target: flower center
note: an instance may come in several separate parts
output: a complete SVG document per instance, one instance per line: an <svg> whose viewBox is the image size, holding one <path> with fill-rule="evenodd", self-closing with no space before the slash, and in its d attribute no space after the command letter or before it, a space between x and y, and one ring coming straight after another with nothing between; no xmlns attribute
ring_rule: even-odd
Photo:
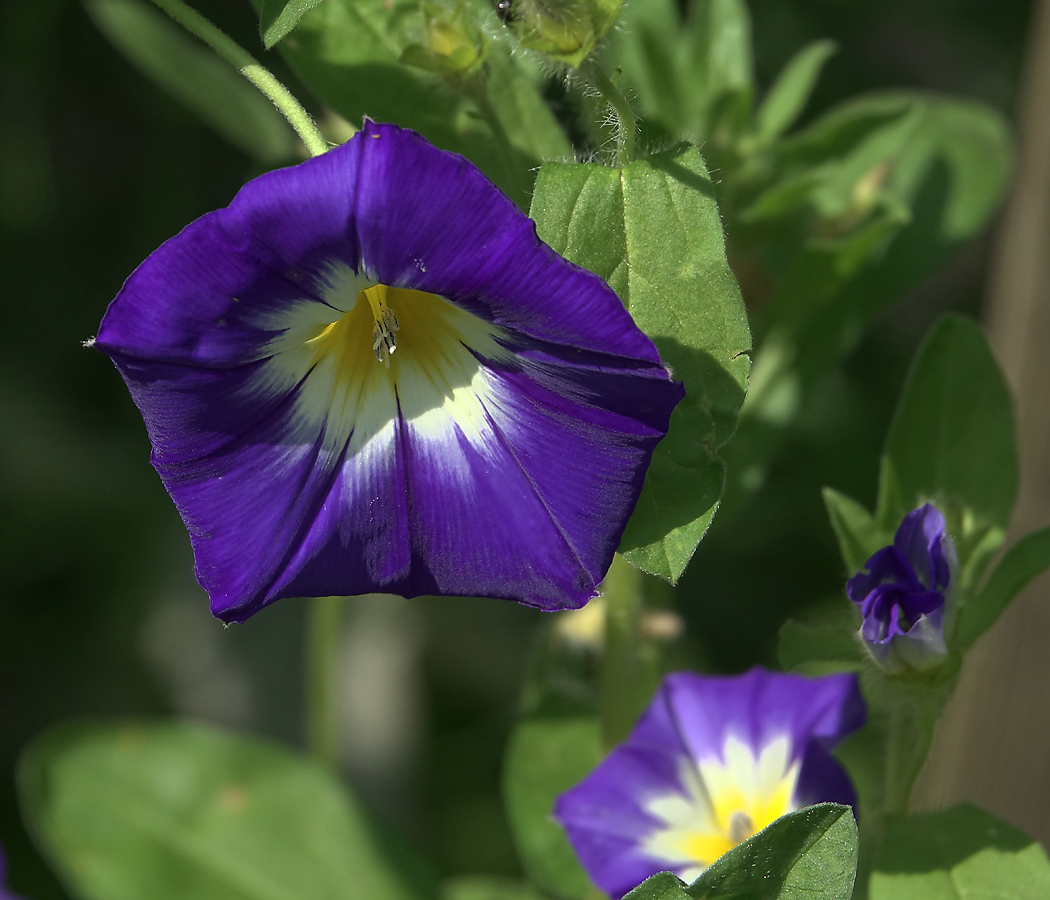
<svg viewBox="0 0 1050 900"><path fill-rule="evenodd" d="M387 304L387 292L394 292L410 294L422 294L422 292L392 289L382 284L377 284L360 292L358 296L358 305L364 297L371 310L374 321L372 333L373 341L372 348L377 360L389 368L391 356L397 348L395 333L399 330L398 320ZM425 295L431 298L435 295Z"/></svg>

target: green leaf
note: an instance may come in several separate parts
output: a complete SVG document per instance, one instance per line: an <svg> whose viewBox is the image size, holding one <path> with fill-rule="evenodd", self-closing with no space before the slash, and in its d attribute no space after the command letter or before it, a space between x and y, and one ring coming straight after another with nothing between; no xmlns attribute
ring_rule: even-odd
<svg viewBox="0 0 1050 900"><path fill-rule="evenodd" d="M876 551L892 542L893 535L882 530L873 515L855 500L829 487L824 487L822 494L832 527L837 538L847 572L850 576L862 570L866 562Z"/></svg>
<svg viewBox="0 0 1050 900"><path fill-rule="evenodd" d="M88 900L275 900L292 897L298 900L405 900L411 895L399 876L383 858L363 814L336 778L319 766L278 746L188 723L129 723L112 725L82 724L59 726L31 745L21 760L19 784L24 812L40 843L73 894Z"/></svg>
<svg viewBox="0 0 1050 900"><path fill-rule="evenodd" d="M838 672L859 671L864 667L866 656L857 637L859 625L853 617L842 628L805 624L789 620L780 628L778 644L778 656L781 666L786 670L813 677L821 676Z"/></svg>
<svg viewBox="0 0 1050 900"><path fill-rule="evenodd" d="M990 525L1006 528L1017 490L1017 467L1011 395L981 329L972 320L953 315L942 318L934 327L915 357L883 450L896 484L898 508L879 507L879 521L894 528L906 512L928 500L936 502L949 516L955 503Z"/></svg>
<svg viewBox="0 0 1050 900"><path fill-rule="evenodd" d="M945 811L906 818L892 817L887 821L886 833L870 883L870 900L975 900L982 898L1001 900L1043 900L1050 895L1050 866L1045 851L1025 834L974 806L964 804Z"/></svg>
<svg viewBox="0 0 1050 900"><path fill-rule="evenodd" d="M812 42L804 47L789 61L776 80L757 111L757 132L760 140L767 142L779 136L791 126L802 112L818 80L824 65L837 49L835 42L828 40Z"/></svg>
<svg viewBox="0 0 1050 900"><path fill-rule="evenodd" d="M270 49L296 27L300 19L305 13L319 5L324 0L262 0L260 15L260 32L265 48Z"/></svg>
<svg viewBox="0 0 1050 900"><path fill-rule="evenodd" d="M661 872L650 877L627 894L624 899L637 900L690 900L690 896L683 882L676 876L669 872Z"/></svg>
<svg viewBox="0 0 1050 900"><path fill-rule="evenodd" d="M298 139L289 124L265 97L235 69L208 48L191 37L161 12L142 0L86 0L86 9L100 31L144 75L196 114L214 131L242 151L263 163L274 163L294 157Z"/></svg>
<svg viewBox="0 0 1050 900"><path fill-rule="evenodd" d="M504 759L503 789L509 823L520 858L531 879L545 891L567 900L580 900L588 895L590 884L561 828L550 816L556 797L581 781L597 766L602 757L599 722L593 717L527 719L521 722L512 734Z"/></svg>
<svg viewBox="0 0 1050 900"><path fill-rule="evenodd" d="M562 157L571 152L567 140L537 89L540 76L527 61L515 59L506 44L494 43L489 51L490 101L509 142L511 158L502 153L490 126L475 103L457 91L440 75L400 63L407 47L418 42L424 29L419 0L328 0L302 16L294 33L280 43L280 50L306 85L331 108L356 126L366 116L417 130L438 147L460 153L470 159L519 204L527 205L532 169L547 156Z"/></svg>
<svg viewBox="0 0 1050 900"><path fill-rule="evenodd" d="M545 900L545 896L529 884L509 879L490 876L478 875L474 876L461 876L447 880L441 885L441 900Z"/></svg>
<svg viewBox="0 0 1050 900"><path fill-rule="evenodd" d="M633 565L674 582L680 576L712 520L724 483L724 466L717 452L735 430L749 370L750 333L738 286L726 262L723 233L708 174L695 147L685 145L617 169L596 165L544 165L537 179L531 213L542 239L569 259L599 274L616 290L638 324L654 341L664 361L685 385L686 396L673 413L669 433L658 446L637 507L619 548Z"/></svg>
<svg viewBox="0 0 1050 900"><path fill-rule="evenodd" d="M999 563L980 592L966 603L959 615L956 633L956 642L963 651L991 626L1010 603L1034 578L1050 567L1050 528L1045 528L1025 536L1012 546Z"/></svg>
<svg viewBox="0 0 1050 900"><path fill-rule="evenodd" d="M706 45L708 76L707 91L712 101L724 93L740 91L752 92L754 88L752 49L751 19L745 0L710 0L693 6L701 17L706 10L706 20L697 31Z"/></svg>
<svg viewBox="0 0 1050 900"><path fill-rule="evenodd" d="M729 851L706 870L686 890L695 900L714 900L719 897L739 900L849 900L852 892L857 862L857 827L851 807L828 803L806 808L779 818L753 837Z"/></svg>

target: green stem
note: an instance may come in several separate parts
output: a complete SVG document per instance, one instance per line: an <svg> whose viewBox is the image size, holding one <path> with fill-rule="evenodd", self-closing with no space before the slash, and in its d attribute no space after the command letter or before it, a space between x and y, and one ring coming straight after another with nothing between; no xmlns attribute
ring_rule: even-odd
<svg viewBox="0 0 1050 900"><path fill-rule="evenodd" d="M309 114L285 86L247 52L211 22L180 0L152 0L155 4L191 33L207 44L224 59L236 68L254 85L271 100L296 131L312 156L319 156L328 150L328 144Z"/></svg>
<svg viewBox="0 0 1050 900"><path fill-rule="evenodd" d="M336 674L338 653L345 602L344 597L320 597L310 601L306 641L306 726L308 747L316 759L333 771L338 768L338 748Z"/></svg>
<svg viewBox="0 0 1050 900"><path fill-rule="evenodd" d="M603 594L606 605L606 620L601 683L601 709L600 714L603 744L608 751L625 739L634 725L638 713L639 681L641 670L639 657L641 604L641 573L617 554L603 583Z"/></svg>
<svg viewBox="0 0 1050 900"><path fill-rule="evenodd" d="M464 95L474 102L491 131L500 157L506 169L515 195L513 199L527 212L530 195L529 186L522 176L522 167L506 132L489 97L486 78L475 76L463 81L460 88Z"/></svg>
<svg viewBox="0 0 1050 900"><path fill-rule="evenodd" d="M597 64L592 64L586 68L586 73L594 85L615 110L619 124L617 135L617 165L623 165L634 159L636 121L630 103L614 83Z"/></svg>
<svg viewBox="0 0 1050 900"><path fill-rule="evenodd" d="M907 815L913 786L927 758L932 741L934 728L939 708L931 708L930 702L923 702L926 698L909 697L900 699L893 709L889 723L887 737L885 811L890 814Z"/></svg>

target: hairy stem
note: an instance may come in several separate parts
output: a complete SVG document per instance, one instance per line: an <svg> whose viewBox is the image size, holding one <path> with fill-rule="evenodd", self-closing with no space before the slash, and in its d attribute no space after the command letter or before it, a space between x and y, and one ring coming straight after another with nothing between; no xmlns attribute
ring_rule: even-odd
<svg viewBox="0 0 1050 900"><path fill-rule="evenodd" d="M630 103L605 72L596 63L592 63L585 68L585 75L614 109L618 120L616 165L623 165L634 159L636 121Z"/></svg>
<svg viewBox="0 0 1050 900"><path fill-rule="evenodd" d="M328 144L309 114L287 88L264 67L220 29L181 0L152 0L155 4L191 33L207 44L220 56L232 65L265 95L270 99L296 131L312 156L322 155L328 148Z"/></svg>

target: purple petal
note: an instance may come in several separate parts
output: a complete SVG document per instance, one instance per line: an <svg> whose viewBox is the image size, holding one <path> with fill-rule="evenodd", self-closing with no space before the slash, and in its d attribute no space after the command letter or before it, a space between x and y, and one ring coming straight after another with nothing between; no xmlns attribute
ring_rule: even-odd
<svg viewBox="0 0 1050 900"><path fill-rule="evenodd" d="M606 571L640 491L645 470L683 389L670 380L654 348L603 281L558 257L536 238L534 226L470 164L397 127L368 124L352 142L293 168L270 173L246 185L228 208L208 214L161 247L131 276L105 316L95 345L113 357L144 417L157 469L189 529L199 579L224 621L240 621L280 597L375 592L465 594L505 597L548 609L580 606L589 599ZM435 347L413 358L410 321L401 321L402 344L389 378L368 351L343 358L330 349L345 321L356 347L373 323L358 328L358 290L377 282L438 294L439 319L412 327Z"/></svg>
<svg viewBox="0 0 1050 900"><path fill-rule="evenodd" d="M818 739L826 746L834 746L864 722L864 708L855 677L845 674L814 679L792 674L770 672L756 667L740 676L730 677L701 676L686 672L667 677L664 683L679 733L695 760L721 758L727 736L733 735L758 752L778 737L786 735L791 740L792 758L798 758L809 740Z"/></svg>
<svg viewBox="0 0 1050 900"><path fill-rule="evenodd" d="M928 503L908 513L904 518L895 535L894 546L911 565L926 588L944 588L948 583L948 569L941 547L946 528L944 516L936 507Z"/></svg>
<svg viewBox="0 0 1050 900"><path fill-rule="evenodd" d="M832 802L850 806L856 810L857 804L856 792L844 767L831 754L826 748L814 742L808 745L804 754L795 793L795 799L798 807L808 806L823 802Z"/></svg>

